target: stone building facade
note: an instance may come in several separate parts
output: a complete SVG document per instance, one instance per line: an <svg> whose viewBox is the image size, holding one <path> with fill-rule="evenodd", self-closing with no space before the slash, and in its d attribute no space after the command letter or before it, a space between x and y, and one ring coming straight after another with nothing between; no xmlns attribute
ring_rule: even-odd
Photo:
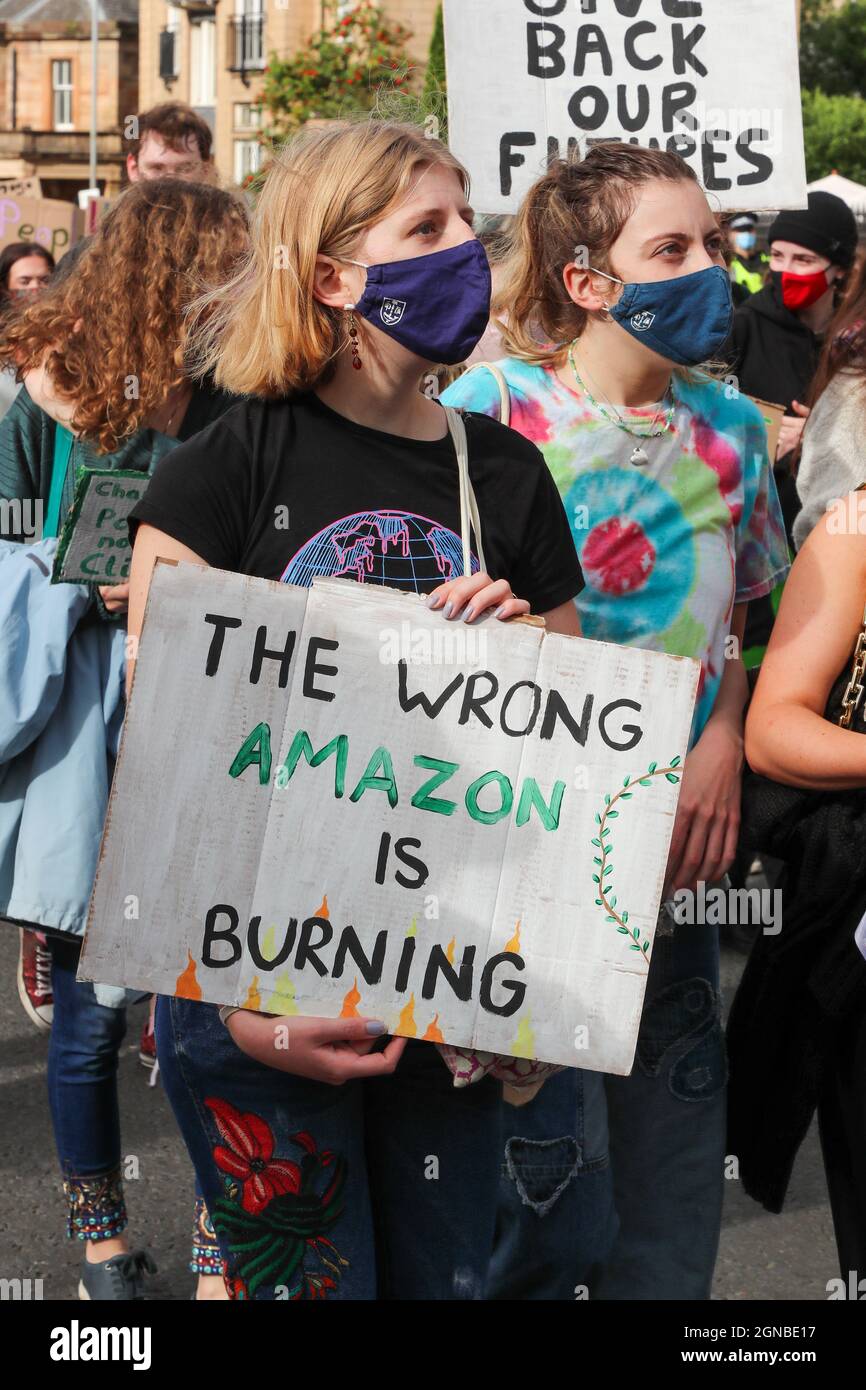
<svg viewBox="0 0 866 1390"><path fill-rule="evenodd" d="M0 180L39 175L44 196L71 199L89 183L89 138L92 98L90 0L0 0ZM125 155L122 139L124 117L138 111L138 7L135 0L98 0L97 146L98 176L102 190L111 196L121 188Z"/></svg>
<svg viewBox="0 0 866 1390"><path fill-rule="evenodd" d="M272 51L286 57L301 47L322 22L322 0L177 0L172 5L164 0L139 0L139 97L141 109L166 100L187 101L207 119L215 134L215 157L220 177L225 184L239 183L260 164L261 148L256 137L261 117L257 103L265 64ZM412 30L411 54L421 64L427 57L438 0L383 0L387 15Z"/></svg>

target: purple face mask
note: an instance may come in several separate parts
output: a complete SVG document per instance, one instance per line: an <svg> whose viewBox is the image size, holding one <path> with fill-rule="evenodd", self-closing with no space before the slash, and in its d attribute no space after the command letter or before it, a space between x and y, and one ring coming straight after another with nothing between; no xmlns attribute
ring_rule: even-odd
<svg viewBox="0 0 866 1390"><path fill-rule="evenodd" d="M410 351L429 362L453 365L463 362L473 351L487 327L490 314L491 276L486 254L480 242L473 239L446 250L408 259L368 266L354 260L349 263L361 266L368 271L364 292L354 308L357 313Z"/></svg>

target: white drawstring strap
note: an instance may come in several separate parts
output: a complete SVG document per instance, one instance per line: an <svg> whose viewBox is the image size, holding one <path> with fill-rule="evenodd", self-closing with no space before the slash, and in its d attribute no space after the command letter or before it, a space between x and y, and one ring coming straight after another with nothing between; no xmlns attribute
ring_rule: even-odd
<svg viewBox="0 0 866 1390"><path fill-rule="evenodd" d="M471 565L470 526L474 532L478 560L481 571L486 570L481 534L480 517L476 498L469 474L468 457L468 446L465 426L462 416L457 410L446 406L445 411L448 425L457 453L463 568L464 577L470 577L472 572Z"/></svg>

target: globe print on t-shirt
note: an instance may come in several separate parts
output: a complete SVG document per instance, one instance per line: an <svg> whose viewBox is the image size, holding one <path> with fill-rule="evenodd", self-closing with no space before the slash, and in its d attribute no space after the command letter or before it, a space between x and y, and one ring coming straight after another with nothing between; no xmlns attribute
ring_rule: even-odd
<svg viewBox="0 0 866 1390"><path fill-rule="evenodd" d="M459 535L435 521L415 514L389 510L358 513L333 522L305 543L290 561L281 577L281 582L308 587L315 576L346 577L360 582L384 584L416 592L425 592L463 573L462 544ZM472 573L479 570L477 558L471 554Z"/></svg>

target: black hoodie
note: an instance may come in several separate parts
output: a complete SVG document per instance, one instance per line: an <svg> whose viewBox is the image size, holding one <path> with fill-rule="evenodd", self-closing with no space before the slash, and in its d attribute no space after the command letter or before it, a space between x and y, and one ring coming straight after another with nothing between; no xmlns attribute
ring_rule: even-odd
<svg viewBox="0 0 866 1390"><path fill-rule="evenodd" d="M782 405L790 414L793 399L803 403L808 394L818 363L822 340L795 314L784 307L779 283L772 279L765 287L736 309L731 337L725 355L742 391L771 403Z"/></svg>
<svg viewBox="0 0 866 1390"><path fill-rule="evenodd" d="M799 317L784 306L779 280L773 277L764 288L735 310L732 332L722 356L744 393L784 407L787 413L793 414L792 401L805 402L818 364L822 341ZM790 467L791 455L787 454L771 461L789 542L793 552L792 525L802 505ZM766 646L773 625L774 616L771 599L767 596L749 604L745 636L745 649Z"/></svg>

